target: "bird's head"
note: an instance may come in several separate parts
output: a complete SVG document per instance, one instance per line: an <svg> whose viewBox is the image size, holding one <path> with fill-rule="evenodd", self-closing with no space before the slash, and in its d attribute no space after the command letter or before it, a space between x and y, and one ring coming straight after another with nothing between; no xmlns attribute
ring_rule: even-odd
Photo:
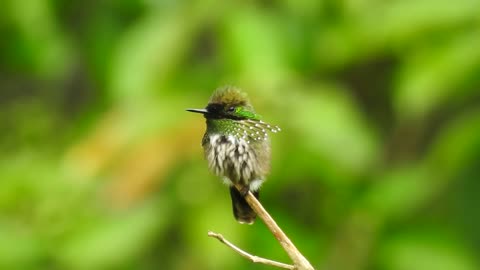
<svg viewBox="0 0 480 270"><path fill-rule="evenodd" d="M256 114L246 94L239 89L231 86L227 86L218 89L213 93L207 106L203 109L187 109L187 111L203 114L207 121L207 126L216 131L221 131L239 138L258 140L264 140L268 139L267 130L275 133L281 130L278 126L273 126L260 120L261 116Z"/></svg>
<svg viewBox="0 0 480 270"><path fill-rule="evenodd" d="M198 113L202 113L207 119L220 119L243 120L249 119L254 120L260 120L260 116L256 114L246 94L239 89L231 86L227 86L218 89L214 92L208 104L205 109L187 109L187 111Z"/></svg>

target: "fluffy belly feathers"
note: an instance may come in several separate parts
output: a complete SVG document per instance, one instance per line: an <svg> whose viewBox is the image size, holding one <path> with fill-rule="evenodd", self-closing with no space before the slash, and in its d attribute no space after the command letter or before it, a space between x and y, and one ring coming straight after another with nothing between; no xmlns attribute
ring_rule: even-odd
<svg viewBox="0 0 480 270"><path fill-rule="evenodd" d="M258 189L263 181L265 176L260 165L258 158L257 150L253 147L251 143L241 138L237 138L231 135L221 135L215 134L205 139L203 144L206 158L208 162L210 170L218 176L224 178L225 182L230 185L235 183L247 186L253 191Z"/></svg>

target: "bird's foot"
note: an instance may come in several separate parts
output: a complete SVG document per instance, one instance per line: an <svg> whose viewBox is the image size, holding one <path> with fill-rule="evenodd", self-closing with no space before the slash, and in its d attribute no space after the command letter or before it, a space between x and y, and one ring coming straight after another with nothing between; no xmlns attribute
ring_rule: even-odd
<svg viewBox="0 0 480 270"><path fill-rule="evenodd" d="M248 186L244 186L239 189L240 194L244 197L248 194L249 190L249 187Z"/></svg>

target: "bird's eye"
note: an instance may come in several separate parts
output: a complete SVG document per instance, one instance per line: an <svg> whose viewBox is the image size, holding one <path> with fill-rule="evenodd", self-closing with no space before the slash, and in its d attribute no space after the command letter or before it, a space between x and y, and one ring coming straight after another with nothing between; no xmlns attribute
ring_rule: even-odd
<svg viewBox="0 0 480 270"><path fill-rule="evenodd" d="M235 107L233 106L231 107L230 107L226 110L229 112L234 112L235 111Z"/></svg>

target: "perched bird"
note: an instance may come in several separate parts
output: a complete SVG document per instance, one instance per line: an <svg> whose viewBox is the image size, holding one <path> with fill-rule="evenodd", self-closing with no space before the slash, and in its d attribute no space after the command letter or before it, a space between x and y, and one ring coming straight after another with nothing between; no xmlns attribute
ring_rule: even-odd
<svg viewBox="0 0 480 270"><path fill-rule="evenodd" d="M281 130L278 126L273 126L260 120L260 116L256 114L245 93L235 87L227 86L218 89L213 93L208 104L205 109L187 109L187 111L203 114L206 119L206 130L202 142L204 153L209 165L209 169L218 176L223 178L225 183L229 185L234 217L240 223L252 224L257 216L248 204L244 197L250 190L259 199L259 189L270 170L270 163L271 155L268 131L275 133ZM241 187L239 192L235 186Z"/></svg>

